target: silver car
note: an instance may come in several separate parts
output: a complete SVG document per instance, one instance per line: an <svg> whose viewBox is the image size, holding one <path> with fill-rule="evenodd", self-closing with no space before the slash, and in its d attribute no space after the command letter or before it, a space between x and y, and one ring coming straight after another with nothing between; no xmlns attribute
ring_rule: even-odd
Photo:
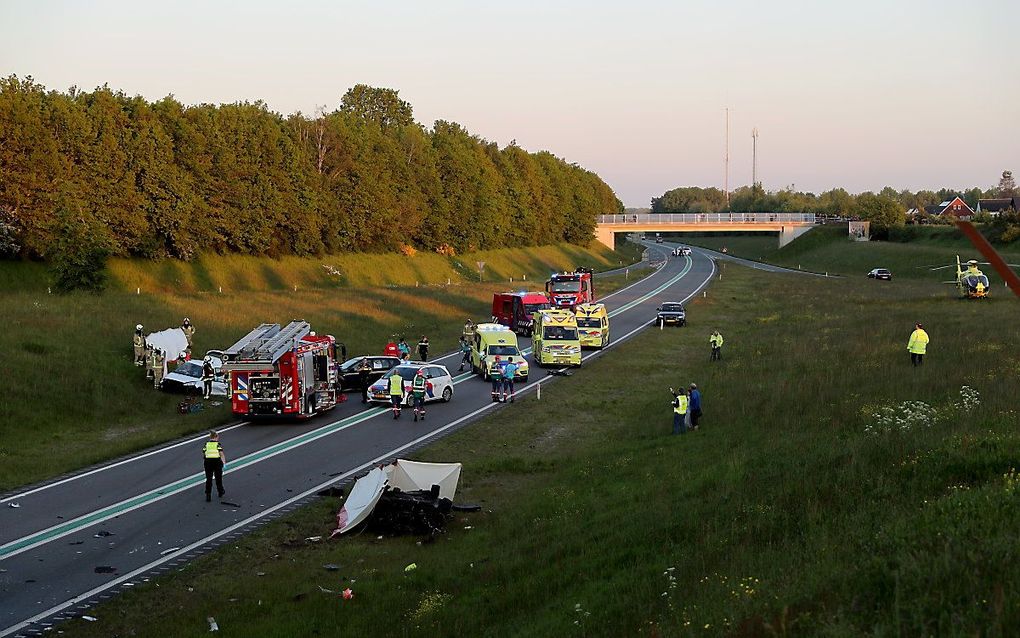
<svg viewBox="0 0 1020 638"><path fill-rule="evenodd" d="M204 390L202 381L203 359L194 359L180 364L172 371L164 377L160 387L162 391L195 394L201 394ZM209 356L216 372L216 376L213 383L212 394L218 396L229 396L229 389L227 381L220 371L222 363L222 353L218 351L209 351L206 356Z"/></svg>

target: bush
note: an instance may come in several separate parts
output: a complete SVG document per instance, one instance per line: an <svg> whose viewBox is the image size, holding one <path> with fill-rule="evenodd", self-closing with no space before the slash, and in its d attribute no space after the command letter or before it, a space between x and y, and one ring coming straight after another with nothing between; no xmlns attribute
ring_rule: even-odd
<svg viewBox="0 0 1020 638"><path fill-rule="evenodd" d="M108 277L106 262L111 253L108 239L97 229L97 225L80 218L76 219L65 216L59 234L59 238L52 254L51 269L54 279L54 287L58 292L65 293L77 290L100 292L106 288Z"/></svg>

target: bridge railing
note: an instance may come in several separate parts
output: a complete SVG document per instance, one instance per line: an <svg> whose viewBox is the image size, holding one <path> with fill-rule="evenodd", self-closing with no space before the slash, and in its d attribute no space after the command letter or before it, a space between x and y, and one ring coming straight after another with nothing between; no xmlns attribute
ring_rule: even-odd
<svg viewBox="0 0 1020 638"><path fill-rule="evenodd" d="M655 224L748 224L752 223L803 224L814 224L816 220L814 213L686 213L654 214L624 214L602 215L598 217L598 224L642 225Z"/></svg>

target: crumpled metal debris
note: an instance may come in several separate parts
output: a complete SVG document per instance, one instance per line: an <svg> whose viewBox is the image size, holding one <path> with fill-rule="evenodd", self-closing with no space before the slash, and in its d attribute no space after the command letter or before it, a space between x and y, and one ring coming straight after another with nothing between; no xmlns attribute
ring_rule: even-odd
<svg viewBox="0 0 1020 638"><path fill-rule="evenodd" d="M207 621L209 624L209 632L215 632L220 630L217 623L213 617L207 617Z"/></svg>

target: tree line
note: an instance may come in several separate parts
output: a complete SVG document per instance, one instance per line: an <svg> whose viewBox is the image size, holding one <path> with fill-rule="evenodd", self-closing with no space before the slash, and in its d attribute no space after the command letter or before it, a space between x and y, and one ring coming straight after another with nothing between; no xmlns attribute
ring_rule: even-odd
<svg viewBox="0 0 1020 638"><path fill-rule="evenodd" d="M395 90L358 85L347 91L336 110L281 116L261 102L186 106L170 96L153 102L102 86L90 92L72 88L66 92L47 90L30 77L0 79L0 226L8 256L57 259L56 251L86 243L99 254L188 260L205 251L277 256L411 248L452 253L495 247L568 242L587 245L593 234L597 215L623 210L613 191L597 175L546 152L529 153L513 144L500 148L453 122L438 121L429 129L414 121L412 108Z"/></svg>
<svg viewBox="0 0 1020 638"><path fill-rule="evenodd" d="M865 192L854 195L841 188L835 188L818 194L798 191L792 187L775 191L766 191L759 184L738 188L730 193L728 209L725 191L717 188L686 187L674 188L651 200L651 213L673 213L686 212L701 213L729 211L734 212L794 212L870 220L873 228L881 233L892 227L903 225L906 220L905 213L911 209L924 210L925 206L938 204L960 196L973 210L981 198L1012 197L1017 191L1011 173L1007 170L997 186L984 190L977 187L961 191L949 189L910 191L886 187L877 193Z"/></svg>

